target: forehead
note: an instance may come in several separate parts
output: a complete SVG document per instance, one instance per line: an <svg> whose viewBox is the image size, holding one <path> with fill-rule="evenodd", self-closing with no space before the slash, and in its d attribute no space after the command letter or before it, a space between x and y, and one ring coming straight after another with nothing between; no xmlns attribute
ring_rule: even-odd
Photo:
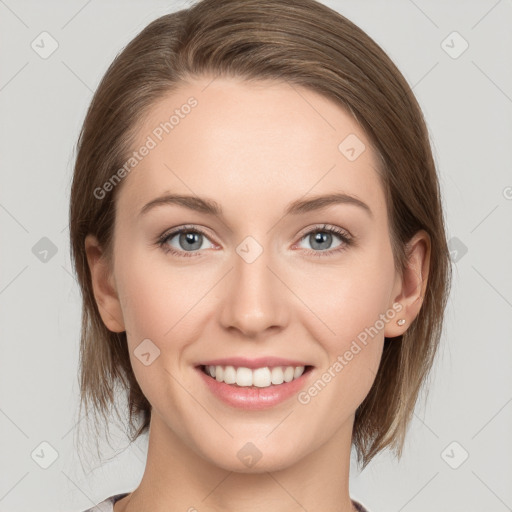
<svg viewBox="0 0 512 512"><path fill-rule="evenodd" d="M163 97L150 108L138 128L133 150L138 151L144 146L150 148L125 179L118 206L130 205L138 210L148 201L164 193L174 192L215 198L227 210L233 205L233 215L242 204L245 211L261 214L262 208L279 207L302 196L336 192L345 192L357 197L378 210L384 207L384 195L376 169L376 159L369 140L360 126L342 107L320 94L295 84L265 80L250 82L239 79L218 77L197 79L183 84L176 90Z"/></svg>

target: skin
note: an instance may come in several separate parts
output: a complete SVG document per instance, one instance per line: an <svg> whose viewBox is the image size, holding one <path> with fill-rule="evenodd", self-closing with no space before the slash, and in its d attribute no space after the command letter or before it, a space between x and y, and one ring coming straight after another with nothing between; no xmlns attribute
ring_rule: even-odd
<svg viewBox="0 0 512 512"><path fill-rule="evenodd" d="M147 464L141 483L135 491L114 505L115 512L200 510L241 512L352 511L349 484L351 438L355 412L370 390L381 359L384 338L402 334L420 310L427 280L430 245L428 235L420 230L412 240L410 261L402 277L394 269L385 199L369 139L355 121L339 106L314 91L280 82L245 82L237 79L201 77L187 83L155 104L139 128L135 149L141 146L150 132L193 95L199 103L124 179L118 191L113 264L109 266L96 239L90 234L85 243L96 298L104 323L112 332L126 331L133 371L152 408ZM219 357L273 355L306 361L315 367L308 383L313 384L363 331L398 302L404 308L305 406L295 398L263 411L243 411L224 404L210 393L193 367L203 361ZM164 231L191 223L208 233L199 237L200 248L191 258L166 253L155 241ZM225 214L223 219L175 205L160 206L139 217L140 209L149 201L170 192L209 197L220 204ZM296 216L283 214L290 201L340 191L359 198L371 208L372 216L354 204L338 204ZM313 234L325 224L347 230L357 242L336 253L343 241L335 234L317 248ZM349 161L337 147L348 134L355 134L367 147L355 161ZM264 250L252 264L240 257L235 249L250 234ZM133 353L147 337L160 349L160 356L145 367ZM247 442L252 442L263 455L256 465L247 468L236 455ZM183 254L188 247L176 235L166 243ZM396 324L398 317L407 320L403 327Z"/></svg>

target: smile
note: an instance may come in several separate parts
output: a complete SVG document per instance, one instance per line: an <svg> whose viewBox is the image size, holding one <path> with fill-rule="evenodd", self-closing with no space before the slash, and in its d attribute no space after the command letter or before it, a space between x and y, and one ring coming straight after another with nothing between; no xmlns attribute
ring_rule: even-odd
<svg viewBox="0 0 512 512"><path fill-rule="evenodd" d="M283 366L250 368L241 366L237 367L230 365L201 365L194 367L205 385L206 389L211 396L232 407L245 410L258 410L270 408L285 402L305 388L315 374L313 366Z"/></svg>
<svg viewBox="0 0 512 512"><path fill-rule="evenodd" d="M225 384L234 385L241 387L252 387L265 388L274 385L280 385L284 383L288 383L299 378L308 367L302 366L276 366L271 368L267 367L252 369L245 367L236 367L229 365L226 366L216 365L201 366L202 371L219 382L224 382Z"/></svg>

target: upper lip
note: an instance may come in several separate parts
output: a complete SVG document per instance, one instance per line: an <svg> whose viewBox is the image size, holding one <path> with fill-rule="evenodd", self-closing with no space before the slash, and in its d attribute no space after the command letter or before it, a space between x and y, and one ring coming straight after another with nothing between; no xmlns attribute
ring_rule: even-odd
<svg viewBox="0 0 512 512"><path fill-rule="evenodd" d="M243 357L237 357L217 359L206 361L199 364L198 366L204 365L205 366L225 366L244 367L252 369L267 367L273 367L282 366L286 367L290 366L294 367L301 366L309 366L305 363L300 361L289 359L267 356L269 357L261 357L252 359Z"/></svg>

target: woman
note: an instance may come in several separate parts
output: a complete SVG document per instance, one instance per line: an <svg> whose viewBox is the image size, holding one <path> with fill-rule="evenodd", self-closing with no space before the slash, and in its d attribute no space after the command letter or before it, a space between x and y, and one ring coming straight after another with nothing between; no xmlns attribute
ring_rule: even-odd
<svg viewBox="0 0 512 512"><path fill-rule="evenodd" d="M103 500L102 509L117 512L187 510L364 511L368 509L349 495L349 464L353 445L363 469L378 452L390 447L400 456L416 400L436 356L450 283L450 265L437 175L421 110L403 76L379 46L346 18L314 0L204 0L187 9L161 17L150 24L116 57L95 93L80 136L71 194L70 215L72 255L84 299L80 365L82 404L106 417L110 406L116 406L114 389L120 382L128 398L130 439L150 433L145 473L138 488Z"/></svg>

